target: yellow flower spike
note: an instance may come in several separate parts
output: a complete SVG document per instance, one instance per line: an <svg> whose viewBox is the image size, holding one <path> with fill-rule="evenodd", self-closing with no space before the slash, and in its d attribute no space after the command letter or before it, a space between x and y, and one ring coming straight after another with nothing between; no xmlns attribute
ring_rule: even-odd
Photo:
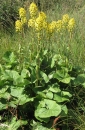
<svg viewBox="0 0 85 130"><path fill-rule="evenodd" d="M15 23L15 28L17 32L21 32L22 30L22 24L20 20L17 20Z"/></svg>
<svg viewBox="0 0 85 130"><path fill-rule="evenodd" d="M22 17L21 20L22 25L27 23L27 18L26 17Z"/></svg>
<svg viewBox="0 0 85 130"><path fill-rule="evenodd" d="M39 16L42 20L46 20L46 14L44 12L40 12L39 15Z"/></svg>
<svg viewBox="0 0 85 130"><path fill-rule="evenodd" d="M29 10L30 14L31 17L33 17L31 18L36 17L37 13L38 13L38 9L36 4L33 2L30 4Z"/></svg>
<svg viewBox="0 0 85 130"><path fill-rule="evenodd" d="M69 15L68 14L65 14L64 16L63 14L62 23L68 23L69 19Z"/></svg>
<svg viewBox="0 0 85 130"><path fill-rule="evenodd" d="M47 29L48 33L53 33L55 31L56 27L56 21L52 21L51 23L48 23Z"/></svg>
<svg viewBox="0 0 85 130"><path fill-rule="evenodd" d="M68 30L68 31L72 31L75 25L75 19L73 18L71 18L68 23L68 28L67 26Z"/></svg>
<svg viewBox="0 0 85 130"><path fill-rule="evenodd" d="M47 22L45 21L43 21L43 28L46 29L47 29Z"/></svg>
<svg viewBox="0 0 85 130"><path fill-rule="evenodd" d="M39 31L46 28L47 26L46 18L46 14L44 12L40 12L38 18L36 18L35 24L35 28L38 32Z"/></svg>
<svg viewBox="0 0 85 130"><path fill-rule="evenodd" d="M35 29L38 31L42 30L43 26L43 21L41 17L38 17L35 22Z"/></svg>
<svg viewBox="0 0 85 130"><path fill-rule="evenodd" d="M28 23L28 27L34 27L35 29L35 19L29 19Z"/></svg>
<svg viewBox="0 0 85 130"><path fill-rule="evenodd" d="M24 8L20 8L19 10L19 14L20 18L25 17L26 17L26 10Z"/></svg>
<svg viewBox="0 0 85 130"><path fill-rule="evenodd" d="M56 28L57 32L60 32L62 28L62 20L58 20L56 23Z"/></svg>

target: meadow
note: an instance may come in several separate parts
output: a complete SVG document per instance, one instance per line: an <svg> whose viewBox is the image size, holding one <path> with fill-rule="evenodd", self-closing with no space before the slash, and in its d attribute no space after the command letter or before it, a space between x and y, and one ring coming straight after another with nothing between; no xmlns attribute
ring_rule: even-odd
<svg viewBox="0 0 85 130"><path fill-rule="evenodd" d="M0 129L3 130L66 130L85 130L85 68L85 20L84 14L85 10L85 0L63 0L46 0L21 0L17 0L13 1L9 0L7 1L1 1L0 14L0 77Z"/></svg>

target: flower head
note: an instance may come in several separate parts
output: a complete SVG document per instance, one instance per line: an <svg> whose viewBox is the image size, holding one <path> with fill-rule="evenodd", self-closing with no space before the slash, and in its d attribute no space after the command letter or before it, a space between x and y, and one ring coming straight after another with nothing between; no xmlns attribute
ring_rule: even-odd
<svg viewBox="0 0 85 130"><path fill-rule="evenodd" d="M68 23L68 31L72 31L75 25L75 21L74 18L71 18Z"/></svg>
<svg viewBox="0 0 85 130"><path fill-rule="evenodd" d="M35 19L29 19L28 23L28 27L35 27Z"/></svg>
<svg viewBox="0 0 85 130"><path fill-rule="evenodd" d="M22 24L20 20L17 20L15 23L15 28L17 32L21 32L22 30Z"/></svg>
<svg viewBox="0 0 85 130"><path fill-rule="evenodd" d="M61 32L60 31L62 28L62 20L58 20L56 23L56 26L57 32Z"/></svg>
<svg viewBox="0 0 85 130"><path fill-rule="evenodd" d="M22 17L21 20L22 25L27 23L27 18L26 17Z"/></svg>
<svg viewBox="0 0 85 130"><path fill-rule="evenodd" d="M69 15L68 14L64 14L66 15L63 15L62 22L64 23L68 23L69 19Z"/></svg>
<svg viewBox="0 0 85 130"><path fill-rule="evenodd" d="M40 12L38 18L36 18L35 24L35 28L38 32L39 31L47 27L46 16L47 15L43 12Z"/></svg>
<svg viewBox="0 0 85 130"><path fill-rule="evenodd" d="M44 12L40 12L39 15L39 16L42 20L46 20L46 14Z"/></svg>
<svg viewBox="0 0 85 130"><path fill-rule="evenodd" d="M52 21L52 22L48 24L47 29L48 33L53 33L55 31L56 27L56 21Z"/></svg>
<svg viewBox="0 0 85 130"><path fill-rule="evenodd" d="M33 2L30 4L29 10L30 14L31 17L35 17L37 15L38 11L37 5Z"/></svg>
<svg viewBox="0 0 85 130"><path fill-rule="evenodd" d="M20 18L27 16L26 15L26 10L24 8L20 8L19 10L19 14Z"/></svg>
<svg viewBox="0 0 85 130"><path fill-rule="evenodd" d="M35 29L39 31L42 30L43 26L43 21L41 17L38 17L35 22Z"/></svg>

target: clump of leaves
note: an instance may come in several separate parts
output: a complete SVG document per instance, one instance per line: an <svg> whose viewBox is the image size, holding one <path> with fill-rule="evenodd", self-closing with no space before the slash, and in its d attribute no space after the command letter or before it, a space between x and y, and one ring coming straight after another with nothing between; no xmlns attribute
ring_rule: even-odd
<svg viewBox="0 0 85 130"><path fill-rule="evenodd" d="M70 88L72 84L73 85L78 84L78 85L82 84L84 87L84 81L78 80L82 76L84 77L84 75L73 76L72 75L73 68L72 67L69 63L66 57L57 54L53 55L52 53L47 50L42 50L36 53L38 54L34 56L29 60L25 61L21 68L19 70L19 62L13 52L6 52L3 58L5 61L4 65L0 65L0 103L1 119L2 123L9 122L12 117L15 122L15 116L17 120L18 121L14 123L16 127L17 123L22 122L19 120L23 119L23 121L28 121L28 125L27 123L23 123L22 126L23 127L23 125L27 124L28 128L30 129L34 128L34 123L30 124L30 120L35 120L39 122L39 123L40 124L36 125L36 129L41 129L41 127L46 130L49 129L53 128L52 126L48 126L45 124L49 124L49 122L54 120L56 117L60 117L62 120L62 117L66 117L68 113L67 102L69 103L73 94ZM21 125L19 124L15 129L17 130ZM2 115L5 113L5 116Z"/></svg>

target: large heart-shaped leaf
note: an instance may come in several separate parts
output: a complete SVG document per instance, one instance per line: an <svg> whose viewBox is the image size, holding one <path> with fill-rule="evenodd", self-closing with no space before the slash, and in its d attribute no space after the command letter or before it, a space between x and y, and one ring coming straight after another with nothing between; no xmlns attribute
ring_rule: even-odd
<svg viewBox="0 0 85 130"><path fill-rule="evenodd" d="M69 74L63 69L61 70L57 70L55 74L54 73L54 78L55 78L62 82L67 84L70 83L71 78Z"/></svg>
<svg viewBox="0 0 85 130"><path fill-rule="evenodd" d="M48 118L52 116L57 116L61 113L61 109L60 105L58 105L55 101L47 99L43 99L45 100L39 102L39 104L36 109L35 112L35 117L45 118L49 117Z"/></svg>

